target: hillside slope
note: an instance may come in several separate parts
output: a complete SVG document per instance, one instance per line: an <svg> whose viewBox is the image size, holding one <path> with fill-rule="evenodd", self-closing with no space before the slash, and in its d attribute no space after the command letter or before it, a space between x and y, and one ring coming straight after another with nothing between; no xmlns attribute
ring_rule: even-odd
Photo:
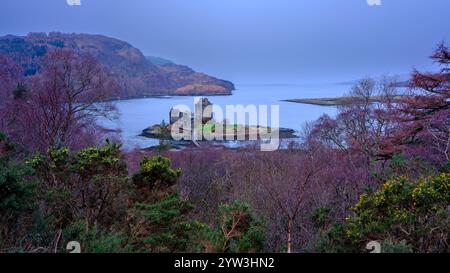
<svg viewBox="0 0 450 273"><path fill-rule="evenodd" d="M122 88L120 98L130 98L157 95L230 95L234 89L234 85L230 81L221 80L205 74L197 72L186 66L178 65L171 62L157 62L155 57L145 57L142 52L128 43L120 40L100 35L51 33L31 33L26 36L17 36L9 35L0 37L0 54L6 54L23 67L26 75L34 75L39 69L39 60L47 51L57 47L70 48L80 53L89 53L99 60L113 75Z"/></svg>

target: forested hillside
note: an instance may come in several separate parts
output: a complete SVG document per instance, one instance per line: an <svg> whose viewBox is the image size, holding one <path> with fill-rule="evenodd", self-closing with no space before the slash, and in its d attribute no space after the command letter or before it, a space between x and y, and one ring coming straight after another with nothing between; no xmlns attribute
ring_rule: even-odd
<svg viewBox="0 0 450 273"><path fill-rule="evenodd" d="M24 76L31 76L37 74L42 67L42 57L53 50L62 48L71 50L76 54L83 56L88 55L96 59L112 77L121 88L116 97L121 99L159 95L229 95L234 90L234 86L231 82L218 79L205 74L197 72L185 66L175 64L171 62L158 62L156 58L150 59L144 56L142 52L128 43L120 40L100 35L78 34L70 34L55 32L49 33L31 33L25 37L9 35L0 37L0 53L9 57L22 68Z"/></svg>

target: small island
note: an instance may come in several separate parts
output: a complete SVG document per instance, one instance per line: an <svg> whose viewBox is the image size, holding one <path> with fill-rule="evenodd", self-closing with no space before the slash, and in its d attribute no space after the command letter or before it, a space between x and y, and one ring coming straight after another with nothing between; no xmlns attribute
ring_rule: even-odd
<svg viewBox="0 0 450 273"><path fill-rule="evenodd" d="M203 133L201 138L195 142L200 143L207 143L217 146L223 146L227 143L234 141L243 141L247 143L254 141L263 140L264 137L260 135L260 132L266 132L272 135L278 135L280 140L283 139L292 139L297 138L295 130L287 128L276 128L264 127L257 125L251 125L231 124L227 121L215 121L212 115L208 117L203 116L201 124L195 125L193 113L184 113L190 115L192 128L186 129L182 129L181 133L186 133L191 134L195 131ZM174 149L180 149L185 148L191 145L193 141L184 140L178 141L172 138L171 132L174 125L181 117L173 118L172 112L174 109L172 108L169 113L169 124L164 121L162 123L153 125L143 130L140 136L160 140L160 146L169 146ZM202 111L208 106L213 105L207 98L203 98L201 102ZM216 134L216 139L212 141L208 141L204 136L208 134ZM150 147L154 149L159 147Z"/></svg>

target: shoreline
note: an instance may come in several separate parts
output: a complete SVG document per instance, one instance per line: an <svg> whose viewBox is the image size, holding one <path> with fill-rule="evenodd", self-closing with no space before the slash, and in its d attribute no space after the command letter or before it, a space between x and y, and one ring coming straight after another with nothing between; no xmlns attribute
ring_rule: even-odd
<svg viewBox="0 0 450 273"><path fill-rule="evenodd" d="M130 100L143 99L153 98L154 99L169 99L175 97L211 97L228 96L232 96L234 92L232 92L228 94L205 94L201 93L187 94L162 94L156 95L158 94L152 95L148 95L134 96L123 98L112 98L108 100L104 100L103 102L122 101ZM235 90L232 91L236 91L236 88Z"/></svg>
<svg viewBox="0 0 450 273"><path fill-rule="evenodd" d="M282 100L280 101L287 102L305 104L315 105L320 106L333 106L331 107L345 105L352 102L355 98L351 97L347 97L343 96L343 97L321 98L314 98L294 99ZM376 103L383 102L383 98L379 96L375 96L370 98L370 102L372 103ZM393 101L399 101L401 100L403 96L398 95L393 97Z"/></svg>

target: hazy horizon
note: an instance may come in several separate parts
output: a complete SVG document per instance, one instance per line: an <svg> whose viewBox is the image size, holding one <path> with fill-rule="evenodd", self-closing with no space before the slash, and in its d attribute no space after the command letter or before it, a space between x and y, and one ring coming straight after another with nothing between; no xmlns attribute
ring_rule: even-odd
<svg viewBox="0 0 450 273"><path fill-rule="evenodd" d="M450 9L450 1L444 0L427 1L423 0L382 0L382 6L369 6L366 0L337 1L333 0L246 0L189 1L183 0L137 0L133 1L81 0L81 6L69 6L65 0L46 0L38 1L16 0L4 0L0 15L0 34L25 35L30 32L48 32L52 31L100 34L127 41L147 55L166 58L208 74L242 84L291 84L324 82L328 83L350 81L366 76L377 77L384 74L396 74L405 75L415 68L426 70L434 67L428 57L439 42L450 40L450 18L447 13Z"/></svg>

